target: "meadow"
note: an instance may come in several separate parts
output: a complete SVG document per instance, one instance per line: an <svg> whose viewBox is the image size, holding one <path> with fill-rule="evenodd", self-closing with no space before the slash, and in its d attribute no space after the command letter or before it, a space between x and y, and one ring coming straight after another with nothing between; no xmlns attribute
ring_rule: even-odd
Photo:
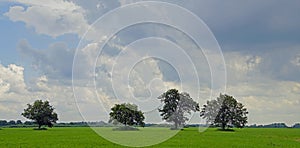
<svg viewBox="0 0 300 148"><path fill-rule="evenodd" d="M210 128L203 132L199 132L197 128L187 128L178 133L170 139L159 144L149 147L223 147L300 147L300 129L284 128L251 128L237 129L233 132L227 131L219 131L214 128ZM91 128L85 127L66 127L60 128L57 127L43 131L34 130L31 128L2 128L0 131L0 147L125 147L120 145L110 142L99 136ZM123 133L130 132L137 132L134 134L141 135L151 131L157 132L158 128L141 128L141 131L118 131ZM108 128L99 129L100 130L108 130ZM155 135L159 137L159 133Z"/></svg>

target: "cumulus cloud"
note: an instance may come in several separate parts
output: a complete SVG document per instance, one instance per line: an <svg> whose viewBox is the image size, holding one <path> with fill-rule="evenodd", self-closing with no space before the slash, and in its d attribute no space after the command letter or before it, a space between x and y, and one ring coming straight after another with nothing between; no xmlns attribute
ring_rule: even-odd
<svg viewBox="0 0 300 148"><path fill-rule="evenodd" d="M12 115L12 117L15 117L15 115L19 109L20 105L16 105L28 99L29 92L28 91L26 85L24 81L24 69L22 66L14 65L16 64L11 64L7 66L2 66L4 65L0 64L0 103L1 101L0 109L1 113L5 116L1 118L3 118L8 117Z"/></svg>
<svg viewBox="0 0 300 148"><path fill-rule="evenodd" d="M0 65L0 106L1 118L9 120L12 119L17 119L26 120L20 116L27 103L31 103L35 100L40 99L45 100L49 100L51 104L55 107L57 112L58 112L60 121L78 121L82 120L81 116L77 109L76 104L73 98L73 91L72 86L60 85L57 83L53 83L49 82L47 76L43 75L36 78L32 81L30 85L24 82L24 67L13 64L6 66ZM92 89L86 87L81 89L88 99L89 93Z"/></svg>
<svg viewBox="0 0 300 148"><path fill-rule="evenodd" d="M0 90L1 94L4 93L8 92L10 88L10 84L6 82L4 82L1 78L0 80Z"/></svg>
<svg viewBox="0 0 300 148"><path fill-rule="evenodd" d="M27 86L32 98L49 98L56 107L58 111L62 116L62 120L68 121L75 120L83 120L78 117L79 113L76 107L76 104L82 107L78 110L83 114L87 112L92 114L85 117L88 120L106 120L109 107L115 103L110 86L109 74L105 67L94 67L95 63L94 57L98 55L98 43L93 43L89 44L83 48L79 49L80 54L76 57L81 61L74 65L75 69L72 69L73 65L73 60L75 53L75 49L69 49L65 43L60 42L51 44L48 49L35 49L25 40L21 40L18 46L20 53L32 61L32 69L38 71L39 77L33 78ZM101 84L96 92L94 83L87 78L97 76L102 78L98 81ZM110 66L112 63L108 57L104 60L107 65L103 66ZM74 86L72 86L72 70L77 74L74 79ZM101 101L104 101L106 106L102 107ZM90 109L94 107L99 109L93 111ZM75 92L76 100L74 98L73 90ZM97 75L94 72L96 69Z"/></svg>
<svg viewBox="0 0 300 148"><path fill-rule="evenodd" d="M66 43L53 43L46 49L36 49L24 40L20 41L18 48L21 53L32 60L33 70L41 72L28 85L24 81L24 68L13 64L6 66L0 65L0 97L8 106L0 105L0 110L13 116L19 115L22 107L27 103L32 102L34 98L50 98L64 120L79 120L73 98L73 89L71 85L72 64L74 55L80 62L76 63L74 71L77 74L74 81L77 100L82 112L90 115L88 119L94 120L107 118L107 110L115 103L126 101L138 102L142 109L149 110L154 106L159 105L159 102L154 102L150 105L145 103L149 98L157 101L156 97L163 91L169 88L183 88L190 93L192 97L203 104L208 99L212 90L218 93L225 91L212 85L212 74L207 57L211 57L213 63L223 63L222 58L215 53L205 52L197 47L188 35L169 26L148 23L131 26L125 28L112 37L99 54L99 44L108 39L107 30L96 26L90 35L93 41L78 49L79 55L75 55L75 49L70 49ZM281 2L259 1L244 2L228 1L224 2L214 1L167 1L181 5L195 13L205 21L216 35L222 46L226 48L224 52L228 82L226 93L234 96L250 109L250 123L256 122L260 123L273 122L273 118L279 117L294 122L298 113L297 106L300 102L298 98L300 89L299 78L300 72L299 65L299 47L292 48L286 44L293 43L290 39L298 33L299 22L295 12L298 2L293 1L285 2L289 7L283 8ZM28 27L34 28L37 33L56 37L66 34L77 34L80 38L92 22L110 10L137 1L133 0L109 1L93 0L88 3L78 0L71 1L55 0L46 3L38 0L14 0L18 5L11 6L5 15L11 20L24 22ZM159 42L152 44L143 44L143 49L127 52L126 46L136 40L148 37L158 37L163 38L185 49L185 54L177 52L163 53L165 57L169 56L178 61L171 63L151 58L149 49L155 45L165 47L166 51L170 51L171 47L164 46ZM186 62L180 63L187 57L192 57L192 62L197 69L199 80L192 78L193 74L190 63ZM269 44L281 38L285 38L279 41L287 43L279 47L272 47L260 46L261 42ZM218 73L225 70L220 66L214 71L216 81L224 82L224 76ZM115 19L113 23L104 25L113 28L127 19ZM128 66L133 58L144 59L133 67ZM200 82L200 91L194 82ZM288 114L296 116L292 118L286 118ZM161 11L153 10L157 13L164 15ZM190 77L180 82L182 77ZM178 17L183 23L186 19ZM249 42L253 50L248 49ZM199 26L188 26L195 29ZM290 7L294 11L287 11ZM104 108L98 106L102 103ZM218 94L213 94L214 99Z"/></svg>
<svg viewBox="0 0 300 148"><path fill-rule="evenodd" d="M281 122L285 122L291 125L296 122L299 116L297 113L299 109L298 107L300 102L299 95L299 83L295 82L278 81L274 80L266 79L259 82L261 83L255 82L242 83L234 85L229 85L227 88L227 93L234 95L235 98L244 104L249 111L249 123L264 123ZM293 116L293 118L286 120L289 116Z"/></svg>
<svg viewBox="0 0 300 148"><path fill-rule="evenodd" d="M229 81L229 83L233 82L244 81L248 78L251 77L251 74L254 74L260 71L259 66L263 60L262 57L254 55L247 54L245 55L238 52L228 52L224 54L225 58L228 75Z"/></svg>
<svg viewBox="0 0 300 148"><path fill-rule="evenodd" d="M48 86L48 79L46 75L43 75L39 77L34 79L29 86L29 90L32 92L47 92L51 91Z"/></svg>
<svg viewBox="0 0 300 148"><path fill-rule="evenodd" d="M25 23L29 27L33 27L38 34L43 34L55 37L66 34L70 33L77 34L80 36L87 30L89 26L85 18L85 13L83 9L72 2L68 1L61 0L57 0L49 2L43 2L36 0L31 1L23 0L16 0L16 2L26 6L11 6L8 12L3 15L7 16L11 20L15 22L20 21Z"/></svg>
<svg viewBox="0 0 300 148"><path fill-rule="evenodd" d="M94 106L97 113L99 105L108 110L116 103L129 102L133 102L140 106L139 107L145 111L155 110L160 104L159 100L157 98L162 92L170 88L174 88L181 89L180 82L172 81L164 79L164 75L169 75L171 71L163 73L163 71L159 64L160 60L156 58L155 54L151 53L151 49L159 50L162 48L158 48L149 46L137 46L140 47L149 47L146 49L121 46L114 46L113 43L106 47L107 52L99 52L100 49L97 43L90 43L78 50L75 59L79 61L74 61L74 78L75 78L74 82L75 86L90 87L95 87L94 92L89 95L89 98L86 98L85 94L81 92L81 88L76 88L74 92L76 97L81 102L86 102L78 106L83 109L83 114L90 119L96 113L89 114ZM117 54L108 54L110 48L118 48ZM180 66L180 68L184 68L184 64L178 62L173 65ZM90 104L89 110L85 108L86 104ZM153 116L149 116L147 121L150 121ZM189 84L185 83L186 89ZM170 59L173 55L168 55ZM95 102L88 101L93 99ZM103 110L100 114L104 115ZM98 107L94 105L98 103ZM173 49L168 47L168 50ZM82 73L87 72L86 75ZM193 94L197 94L197 91ZM95 95L92 98L91 95Z"/></svg>
<svg viewBox="0 0 300 148"><path fill-rule="evenodd" d="M2 65L0 65L0 80L1 92L10 93L21 93L26 92L26 85L24 81L24 69L22 66L18 66L14 64L11 64L6 67L5 67Z"/></svg>
<svg viewBox="0 0 300 148"><path fill-rule="evenodd" d="M104 0L89 0L89 2L88 3L84 1L80 0L72 0L72 1L83 9L84 9L85 13L85 17L87 21L91 24L103 15L108 12L120 6L120 2L117 0L108 0L110 1Z"/></svg>

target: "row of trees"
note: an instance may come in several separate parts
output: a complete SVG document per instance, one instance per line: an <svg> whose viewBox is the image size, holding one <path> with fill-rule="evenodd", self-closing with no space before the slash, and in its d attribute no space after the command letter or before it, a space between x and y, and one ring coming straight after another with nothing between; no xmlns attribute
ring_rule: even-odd
<svg viewBox="0 0 300 148"><path fill-rule="evenodd" d="M0 120L0 126L12 125L16 125L23 124L21 120L16 120L18 121L12 120L8 121L4 120ZM26 121L26 123L27 123L27 122Z"/></svg>
<svg viewBox="0 0 300 148"><path fill-rule="evenodd" d="M179 93L179 91L175 89L170 89L157 98L165 105L157 110L161 113L162 119L168 122L174 123L174 129L182 128L188 119L187 116L194 112L200 111L200 117L206 119L208 124L209 123L212 125L221 127L223 130L230 127L236 127L240 128L244 127L247 122L247 110L242 103L237 102L233 97L225 94L221 94L216 100L207 101L207 103L200 109L199 104L192 99L189 94L185 92ZM121 123L125 125L136 125L145 126L143 121L145 118L142 112L138 110L137 106L133 104L117 104L111 109L110 118L110 122L117 122Z"/></svg>
<svg viewBox="0 0 300 148"><path fill-rule="evenodd" d="M158 109L163 120L170 122L174 124L174 129L182 128L188 119L187 116L194 112L200 111L200 117L206 119L208 123L215 126L219 126L223 129L230 127L236 127L240 128L244 127L247 122L247 110L244 106L231 96L225 94L221 94L216 100L207 101L200 110L199 104L192 99L188 93L184 92L180 93L177 89L170 89L157 98L163 103L163 107ZM37 124L39 129L40 129L43 124L51 128L58 119L57 113L54 112L54 107L50 105L48 101L36 100L32 105L27 103L27 107L21 115L32 120ZM125 125L132 126L134 125L139 126L143 126L145 125L144 121L145 119L143 111L138 110L138 106L133 104L127 103L117 104L111 108L109 123L121 123Z"/></svg>

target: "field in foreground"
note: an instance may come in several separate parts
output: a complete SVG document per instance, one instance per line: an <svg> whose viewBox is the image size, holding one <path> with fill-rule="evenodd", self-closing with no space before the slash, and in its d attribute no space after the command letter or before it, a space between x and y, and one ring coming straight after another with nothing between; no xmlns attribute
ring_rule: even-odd
<svg viewBox="0 0 300 148"><path fill-rule="evenodd" d="M208 129L204 132L198 132L198 128L187 128L180 132L175 136L168 140L160 144L151 147L300 147L300 129L257 129L253 128L235 129L235 132L222 132L215 129ZM92 129L85 127L79 128L53 128L46 131L37 131L30 128L3 128L0 132L0 147L122 147L122 146L112 143L98 136ZM139 134L143 132L151 131L151 128L146 128L139 131L127 131L130 132L139 132Z"/></svg>

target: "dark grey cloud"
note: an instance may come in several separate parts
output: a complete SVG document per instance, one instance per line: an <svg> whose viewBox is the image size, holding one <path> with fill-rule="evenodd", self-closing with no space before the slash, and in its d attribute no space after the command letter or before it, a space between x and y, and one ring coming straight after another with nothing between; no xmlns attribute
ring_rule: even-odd
<svg viewBox="0 0 300 148"><path fill-rule="evenodd" d="M18 43L17 48L21 54L22 55L30 59L34 68L41 73L45 75L49 78L58 79L71 79L72 75L72 67L74 54L74 50L69 49L65 43L61 42L54 43L50 45L48 49L34 49L26 40L22 40Z"/></svg>
<svg viewBox="0 0 300 148"><path fill-rule="evenodd" d="M234 0L224 1L189 0L187 1L165 1L177 4L193 12L205 21L212 30L220 44L224 52L236 51L243 55L261 56L263 59L259 66L259 70L252 74L253 77L260 75L282 80L298 81L299 69L295 61L297 62L297 49L290 49L290 47L298 45L300 38L300 19L297 15L299 10L300 2L295 0L285 1L260 1L256 0L247 2ZM20 42L18 47L22 53L33 59L35 65L47 75L51 77L57 77L70 78L72 73L72 64L74 52L67 47L64 43L55 43L49 46L49 49L43 50L33 49L28 43ZM112 56L116 56L121 52L121 48L138 39L155 36L164 38L187 49L187 43L191 44L192 41L183 42L181 38L189 39L183 33L169 26L147 23L127 27L117 33L115 38L111 39L104 48L103 53ZM86 10L86 17L91 23L107 12L121 5L120 1L110 1L94 0L88 3L80 1L73 1ZM178 81L178 76L167 66L159 62L165 80L170 81Z"/></svg>
<svg viewBox="0 0 300 148"><path fill-rule="evenodd" d="M225 51L258 50L264 49L261 46L273 44L299 44L300 38L300 17L298 17L300 5L300 1L296 0L291 0L287 1L281 0L276 1L272 0L266 0L262 1L258 0L247 1L231 0L224 1L214 0L156 0L159 1L168 2L172 4L176 4L185 8L196 14L198 16L205 22L215 35L223 50ZM124 4L142 1L140 0L128 0L130 1L122 0L123 1L115 0L110 1L100 0L93 0L88 3L78 0L72 0L86 10L86 18L90 24L108 12ZM145 33L144 31L136 31L135 36ZM181 19L179 15L177 19Z"/></svg>
<svg viewBox="0 0 300 148"><path fill-rule="evenodd" d="M259 83L262 81L270 79L277 81L287 81L300 82L299 76L300 74L300 63L299 65L300 50L299 46L294 46L296 47L286 45L286 47L280 46L277 47L273 46L262 46L263 49L259 50L243 50L231 52L229 51L225 52L225 61L227 66L228 82L230 84L241 83L250 81ZM238 75L242 78L236 76Z"/></svg>
<svg viewBox="0 0 300 148"><path fill-rule="evenodd" d="M269 0L261 1L257 0L251 1L240 1L236 0L220 1L214 0L210 1L204 0L196 0L181 2L179 4L195 13L197 15L204 20L211 29L222 47L227 50L250 50L249 47L257 47L257 45L280 43L298 44L300 40L300 18L298 17L300 5L300 1L295 0L285 1L281 0L277 1Z"/></svg>
<svg viewBox="0 0 300 148"><path fill-rule="evenodd" d="M163 78L164 81L174 82L178 82L176 83L180 82L180 78L178 73L175 68L176 67L174 67L169 63L166 61L159 60L158 64L159 66L159 68L164 77Z"/></svg>
<svg viewBox="0 0 300 148"><path fill-rule="evenodd" d="M270 52L264 52L264 59L261 66L261 72L270 77L278 80L291 81L300 82L300 77L299 79L300 73L299 59L297 63L297 60L300 53L300 47L296 47L292 48L274 49Z"/></svg>
<svg viewBox="0 0 300 148"><path fill-rule="evenodd" d="M204 54L200 52L194 52L201 50L196 44L190 37L189 35L173 27L164 24L152 23L142 23L140 24L136 24L123 29L120 32L116 33L114 37L108 41L108 42L104 47L101 54L108 55L114 57L118 56L126 46L140 39L143 39L151 37L166 39L182 48L186 54L190 56L191 60L198 65L196 65L200 70L201 76L200 81L205 84L210 85L210 73L208 65ZM177 65L172 65L167 61L163 61L163 59L157 59L159 68L163 75L163 80L171 82L180 82L179 74L174 67ZM171 55L174 53L165 53L170 55L175 56L179 59L181 58L185 58L186 55ZM149 47L145 47L141 47L140 51L144 51L146 54ZM199 56L197 58L191 56Z"/></svg>

